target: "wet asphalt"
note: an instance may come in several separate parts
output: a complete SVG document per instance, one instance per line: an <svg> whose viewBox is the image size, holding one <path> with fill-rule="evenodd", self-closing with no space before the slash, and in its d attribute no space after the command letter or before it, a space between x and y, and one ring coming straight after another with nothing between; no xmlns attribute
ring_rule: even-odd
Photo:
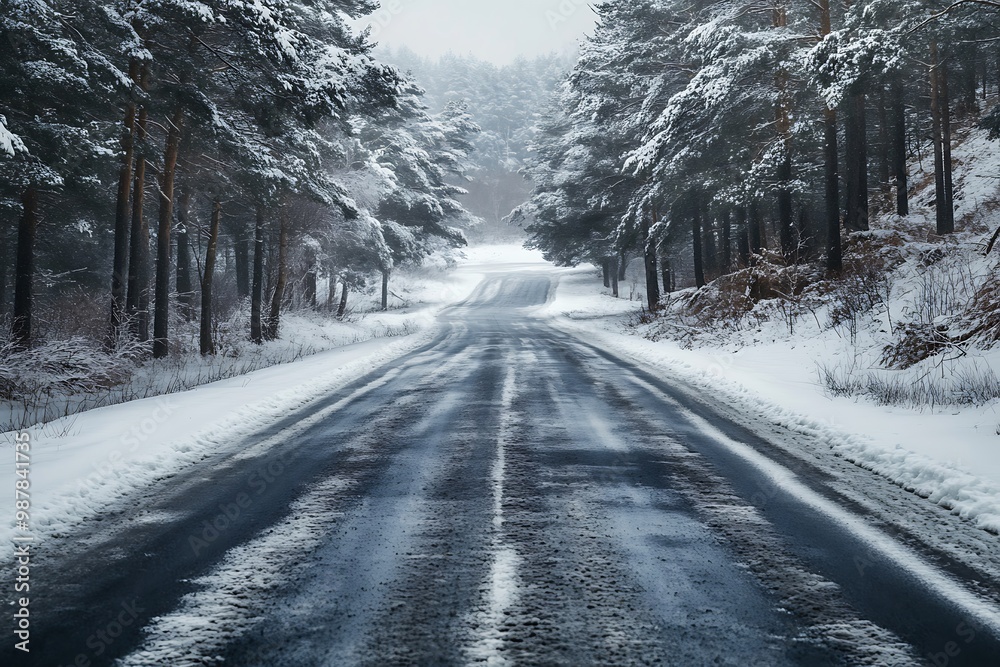
<svg viewBox="0 0 1000 667"><path fill-rule="evenodd" d="M2 664L63 665L675 665L1000 665L1000 636L906 559L880 557L869 531L891 532L829 488L824 473L776 448L677 383L564 332L532 313L550 297L555 284L549 274L509 274L491 276L469 300L446 311L435 341L291 416L244 443L245 456L218 455L177 473L47 546L32 578L39 583L31 657L0 648ZM985 615L995 614L996 582L974 581L974 573L952 572L944 576L980 591ZM751 449L786 470L795 482L785 486L730 443ZM866 528L831 519L830 506ZM306 416L326 414L300 429Z"/></svg>

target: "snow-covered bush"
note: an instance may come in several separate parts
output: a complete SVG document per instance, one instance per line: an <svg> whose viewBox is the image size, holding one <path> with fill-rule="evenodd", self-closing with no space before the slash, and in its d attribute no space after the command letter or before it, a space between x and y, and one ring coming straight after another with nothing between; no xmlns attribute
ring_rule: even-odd
<svg viewBox="0 0 1000 667"><path fill-rule="evenodd" d="M74 337L66 340L57 340L26 350L19 349L9 342L5 342L0 349L0 395L7 400L14 400L26 396L51 395L58 392L96 391L126 382L135 369L135 347L130 345L115 353L109 353L91 340L81 337Z"/></svg>
<svg viewBox="0 0 1000 667"><path fill-rule="evenodd" d="M905 371L890 371L878 369L861 369L857 363L837 366L819 365L820 382L832 396L867 397L878 405L933 409L940 406L981 406L1000 398L1000 381L992 368L979 364L976 359L953 367L941 365L931 368L915 367Z"/></svg>

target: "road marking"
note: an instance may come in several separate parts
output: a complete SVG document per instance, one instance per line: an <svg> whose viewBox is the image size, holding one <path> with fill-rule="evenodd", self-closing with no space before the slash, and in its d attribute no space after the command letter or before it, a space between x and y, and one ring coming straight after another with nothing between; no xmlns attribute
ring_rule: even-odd
<svg viewBox="0 0 1000 667"><path fill-rule="evenodd" d="M491 666L511 665L510 659L500 653L504 640L502 625L506 619L506 613L518 600L520 557L515 549L507 543L503 533L504 515L503 504L507 462L507 446L510 441L516 417L513 411L513 403L516 396L516 366L512 364L508 367L501 394L499 428L497 440L497 453L491 471L491 482L493 501L493 527L490 550L493 556L489 575L485 585L485 608L475 614L475 639L469 650L471 656Z"/></svg>

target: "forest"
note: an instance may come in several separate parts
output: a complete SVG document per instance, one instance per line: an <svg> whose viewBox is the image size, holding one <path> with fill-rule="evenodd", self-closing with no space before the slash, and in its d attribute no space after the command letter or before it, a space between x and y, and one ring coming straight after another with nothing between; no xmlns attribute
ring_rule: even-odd
<svg viewBox="0 0 1000 667"><path fill-rule="evenodd" d="M0 315L3 319L2 392L10 400L30 392L89 390L118 382L144 360L245 353L229 342L242 338L258 345L281 338L282 313L319 311L343 318L351 309L351 293L373 294L388 309L394 272L419 266L431 255L445 260L472 237L506 235L505 215L525 200L530 189L521 173L539 113L570 65L551 56L500 67L462 55L431 62L404 50L383 49L351 24L378 7L371 0L299 1L218 0L1 0L0 11Z"/></svg>
<svg viewBox="0 0 1000 667"><path fill-rule="evenodd" d="M555 54L499 66L464 54L429 60L407 49L381 46L351 25L377 8L371 0L85 0L0 0L0 316L3 320L0 389L5 397L110 386L148 360L239 355L281 336L283 314L314 311L345 318L359 294L384 310L400 302L392 277L429 261L448 264L452 252L471 242L521 239L559 265L594 264L615 297L631 263L650 313L680 313L688 330L760 317L761 303L779 311L792 327L834 294L830 320L856 327L858 314L885 301L882 280L901 264L887 249L933 238L944 253L957 232L988 240L997 227L954 175L969 160L953 155L974 130L995 139L1000 132L1000 35L993 1L741 2L652 0L598 3L596 28L573 61ZM950 303L956 331L944 331L935 308L903 325L889 361L909 363L993 329L996 293L971 288L951 301L975 301L975 317ZM46 378L24 384L36 366Z"/></svg>
<svg viewBox="0 0 1000 667"><path fill-rule="evenodd" d="M596 8L601 20L539 132L536 156L529 170L536 187L531 198L513 217L527 226L532 245L560 264L592 263L603 267L605 284L615 290L631 257L643 257L648 305L656 311L664 294L738 274L744 312L765 298L794 297L816 282L858 273L869 260L859 250L871 238L872 221L882 216L907 217L925 183L914 181L912 164L932 163L934 236L944 239L956 231L953 146L958 128L983 127L995 138L1000 131L1000 28L996 3L985 1L934 2L885 0L856 1L683 2L650 0L602 3Z"/></svg>

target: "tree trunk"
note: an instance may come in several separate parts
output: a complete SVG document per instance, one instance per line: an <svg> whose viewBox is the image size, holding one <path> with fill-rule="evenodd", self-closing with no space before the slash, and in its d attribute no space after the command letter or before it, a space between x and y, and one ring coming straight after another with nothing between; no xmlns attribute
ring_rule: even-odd
<svg viewBox="0 0 1000 667"><path fill-rule="evenodd" d="M155 285L155 304L153 354L153 358L165 358L169 352L169 320L171 243L170 239L173 220L174 187L177 161L181 137L181 130L184 119L183 109L177 106L170 123L164 157L164 162L160 184L159 219L157 239L157 261Z"/></svg>
<svg viewBox="0 0 1000 667"><path fill-rule="evenodd" d="M736 214L738 234L738 254L740 263L742 267L749 267L751 261L750 234L748 222L748 214L746 206L741 206L736 209Z"/></svg>
<svg viewBox="0 0 1000 667"><path fill-rule="evenodd" d="M703 287L707 284L705 276L704 265L703 244L701 203L697 194L691 195L691 211L693 238L693 262L696 285L699 289Z"/></svg>
<svg viewBox="0 0 1000 667"><path fill-rule="evenodd" d="M334 310L334 305L336 298L337 277L331 272L327 280L327 296L326 311L332 313Z"/></svg>
<svg viewBox="0 0 1000 667"><path fill-rule="evenodd" d="M627 251L623 249L620 253L618 264L618 281L624 281L627 279L628 257Z"/></svg>
<svg viewBox="0 0 1000 667"><path fill-rule="evenodd" d="M943 116L941 98L941 66L938 55L938 46L936 41L932 40L931 45L931 84L931 104L932 126L935 160L935 196L937 233L942 236L954 232L953 222L949 214L953 206L952 202L948 196L947 180L945 176L946 171L950 171L950 165L946 164L944 154Z"/></svg>
<svg viewBox="0 0 1000 667"><path fill-rule="evenodd" d="M896 192L896 210L898 215L905 216L909 214L906 130L906 112L903 86L898 74L893 83L893 98L892 109L894 118L893 135L893 149L892 153Z"/></svg>
<svg viewBox="0 0 1000 667"><path fill-rule="evenodd" d="M34 251L38 222L38 190L33 186L28 186L21 196L22 212L18 228L17 255L15 269L15 290L11 336L13 344L20 348L28 348L32 344Z"/></svg>
<svg viewBox="0 0 1000 667"><path fill-rule="evenodd" d="M978 99L978 67L981 60L979 45L974 42L965 46L960 60L963 64L961 69L963 97L960 107L960 113L967 114L977 114L979 110Z"/></svg>
<svg viewBox="0 0 1000 667"><path fill-rule="evenodd" d="M214 355L216 351L212 333L213 311L212 291L217 251L221 213L221 202L217 199L214 203L201 285L200 349L202 356Z"/></svg>
<svg viewBox="0 0 1000 667"><path fill-rule="evenodd" d="M252 341L259 345L263 343L262 315L264 252L264 229L265 219L263 207L258 206L256 210L256 219L254 235L253 276L251 290L251 309L250 336Z"/></svg>
<svg viewBox="0 0 1000 667"><path fill-rule="evenodd" d="M714 279L718 274L718 254L716 228L716 221L710 214L703 219L703 246L704 264L706 275L708 279Z"/></svg>
<svg viewBox="0 0 1000 667"><path fill-rule="evenodd" d="M383 270L382 275L381 306L383 311L388 311L389 284L390 272L389 270Z"/></svg>
<svg viewBox="0 0 1000 667"><path fill-rule="evenodd" d="M845 126L846 154L846 184L847 206L845 224L848 230L852 232L869 230L868 167L867 144L866 100L863 92L857 92L848 97Z"/></svg>
<svg viewBox="0 0 1000 667"><path fill-rule="evenodd" d="M661 269L663 288L663 294L668 295L674 291L673 286L673 274L671 262L667 256L664 248L661 248Z"/></svg>
<svg viewBox="0 0 1000 667"><path fill-rule="evenodd" d="M612 294L614 298L619 298L620 294L619 285L619 281L620 259L617 257L612 260L611 283Z"/></svg>
<svg viewBox="0 0 1000 667"><path fill-rule="evenodd" d="M750 204L749 211L750 215L748 223L750 248L751 254L751 264L756 264L756 257L762 253L764 246L761 230L762 230L762 222L759 202L754 201Z"/></svg>
<svg viewBox="0 0 1000 667"><path fill-rule="evenodd" d="M279 237L277 267L274 290L272 297L268 318L265 329L264 335L267 340L276 340L280 332L280 314L285 292L287 280L287 253L288 235L287 212L283 206L279 213Z"/></svg>
<svg viewBox="0 0 1000 667"><path fill-rule="evenodd" d="M136 110L136 102L130 102L126 108L120 141L122 152L122 162L120 170L117 198L114 234L114 252L111 288L111 313L107 342L107 348L112 351L121 337L123 326L127 318L126 290L127 286L127 267L129 248L129 236L132 175L134 158L134 141ZM130 70L136 79L138 63L133 59L130 65Z"/></svg>
<svg viewBox="0 0 1000 667"><path fill-rule="evenodd" d="M233 238L234 246L234 259L236 274L237 291L238 297L242 300L250 296L251 288L250 249L251 241L248 237L246 225L241 222L236 233Z"/></svg>
<svg viewBox="0 0 1000 667"><path fill-rule="evenodd" d="M890 180L891 152L890 130L888 116L888 106L884 85L880 85L878 93L878 122L879 126L878 133L879 140L878 153L878 172L877 176L880 189L883 194L888 194L891 186Z"/></svg>
<svg viewBox="0 0 1000 667"><path fill-rule="evenodd" d="M303 278L303 292L302 297L305 306L313 310L318 310L317 292L318 290L318 275L315 268L308 269ZM388 288L387 278L383 279L385 289L384 300L386 303L382 310L387 310Z"/></svg>
<svg viewBox="0 0 1000 667"><path fill-rule="evenodd" d="M149 246L149 231L144 212L146 161L144 151L140 150L136 155L133 182L132 206L130 228L130 248L128 264L128 284L126 304L127 313L131 319L132 332L135 338L145 343L149 337L148 292L150 255ZM140 144L146 140L147 108L141 108L136 123L136 141Z"/></svg>
<svg viewBox="0 0 1000 667"><path fill-rule="evenodd" d="M182 313L186 321L190 322L193 318L194 306L194 288L191 265L191 246L189 230L189 224L190 203L192 196L190 190L186 189L179 199L177 216L178 224L176 246L177 244L176 263L176 290Z"/></svg>
<svg viewBox="0 0 1000 667"><path fill-rule="evenodd" d="M604 287L609 289L611 285L611 278L610 274L611 264L612 258L606 257L601 260L602 262L602 267Z"/></svg>
<svg viewBox="0 0 1000 667"><path fill-rule="evenodd" d="M659 279L657 263L656 245L650 233L651 227L650 218L644 215L642 219L642 233L647 299L648 308L652 312L658 310L660 297L659 290ZM657 213L654 208L651 213L653 226L657 223Z"/></svg>
<svg viewBox="0 0 1000 667"><path fill-rule="evenodd" d="M337 318L343 318L346 314L347 310L349 289L345 278L342 285L342 293L337 313Z"/></svg>
<svg viewBox="0 0 1000 667"><path fill-rule="evenodd" d="M793 169L791 151L791 102L788 90L788 72L782 68L776 74L776 86L778 93L776 112L776 125L783 151L782 160L777 170L778 190L778 228L781 251L787 263L792 257L794 250L792 195L790 187ZM775 28L783 29L787 28L787 11L783 4L777 3L775 7L773 24Z"/></svg>
<svg viewBox="0 0 1000 667"><path fill-rule="evenodd" d="M732 268L732 240L731 236L732 230L732 215L731 211L727 209L722 218L722 265L721 267L723 275L728 275Z"/></svg>
<svg viewBox="0 0 1000 667"><path fill-rule="evenodd" d="M839 151L837 111L827 108L824 112L824 125L825 207L826 247L826 269L831 272L840 272L843 266L843 257L840 206Z"/></svg>
<svg viewBox="0 0 1000 667"><path fill-rule="evenodd" d="M824 111L824 167L825 193L826 265L828 272L838 272L842 270L843 260L840 208L839 155L837 110L827 107ZM825 39L832 31L832 21L830 0L816 0L820 13L820 36Z"/></svg>
<svg viewBox="0 0 1000 667"><path fill-rule="evenodd" d="M949 74L948 65L943 59L940 64L940 79L941 91L940 95L942 130L942 148L944 168L944 182L946 194L946 200L948 204L946 212L948 227L952 233L955 229L954 205L953 165L952 154L952 131Z"/></svg>
<svg viewBox="0 0 1000 667"><path fill-rule="evenodd" d="M9 252L7 239L0 237L0 319L7 313L7 292L8 286L7 279L9 260Z"/></svg>
<svg viewBox="0 0 1000 667"><path fill-rule="evenodd" d="M796 263L805 263L812 255L812 237L811 230L812 226L808 208L804 206L799 209L797 232L796 259Z"/></svg>

